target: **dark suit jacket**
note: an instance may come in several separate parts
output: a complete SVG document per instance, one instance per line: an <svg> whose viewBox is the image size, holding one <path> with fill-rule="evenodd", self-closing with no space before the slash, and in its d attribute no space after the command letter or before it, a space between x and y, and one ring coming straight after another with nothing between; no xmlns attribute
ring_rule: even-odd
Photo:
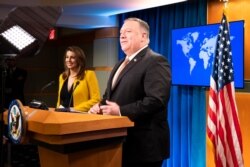
<svg viewBox="0 0 250 167"><path fill-rule="evenodd" d="M171 77L170 68L166 59L162 56L154 52L150 48L145 48L133 58L120 74L117 80L115 87L111 90L112 79L116 71L123 60L118 63L113 69L110 75L106 91L103 98L116 102L120 107L122 117L123 116L128 116L136 125L132 128L128 129L128 133L123 149L123 160L127 162L150 162L163 160L169 157L169 128L167 120L167 105L170 93Z"/></svg>

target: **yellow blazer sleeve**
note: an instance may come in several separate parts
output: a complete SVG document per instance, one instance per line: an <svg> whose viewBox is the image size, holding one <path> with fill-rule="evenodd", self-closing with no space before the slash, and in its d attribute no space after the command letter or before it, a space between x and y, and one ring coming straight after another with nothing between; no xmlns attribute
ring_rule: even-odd
<svg viewBox="0 0 250 167"><path fill-rule="evenodd" d="M79 81L79 84L75 89L73 93L73 103L74 107L73 108L78 111L86 112L95 104L99 102L101 98L100 95L100 91L98 81L95 72L90 70L86 70L84 79L82 80L76 80L74 84L78 81Z"/></svg>

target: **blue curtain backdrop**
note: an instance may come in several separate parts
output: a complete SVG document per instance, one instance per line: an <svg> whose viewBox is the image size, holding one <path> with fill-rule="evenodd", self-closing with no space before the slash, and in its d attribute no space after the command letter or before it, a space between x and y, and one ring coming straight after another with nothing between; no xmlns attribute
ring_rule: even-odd
<svg viewBox="0 0 250 167"><path fill-rule="evenodd" d="M168 106L168 120L171 132L171 155L169 159L164 161L163 167L206 167L206 115L205 88L200 87L180 86L173 85L171 89L171 97ZM166 57L171 65L172 58L171 57L171 29L200 25L205 25L207 16L207 0L194 0L190 2L185 2L167 6L138 11L119 15L119 25L123 25L123 20L129 17L137 17L142 19L149 23L150 29L150 47L155 51L160 53ZM120 48L119 53L119 58L125 57Z"/></svg>

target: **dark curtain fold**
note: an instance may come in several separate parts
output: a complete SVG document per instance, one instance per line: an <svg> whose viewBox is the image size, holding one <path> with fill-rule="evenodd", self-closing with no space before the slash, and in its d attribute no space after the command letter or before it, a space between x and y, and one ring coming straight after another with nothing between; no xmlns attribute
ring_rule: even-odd
<svg viewBox="0 0 250 167"><path fill-rule="evenodd" d="M171 92L171 97L168 106L168 120L170 127L171 135L171 155L169 159L164 161L163 167L202 167L206 166L206 101L205 88L200 87L182 86L178 86L172 85ZM132 17L137 17L142 19L149 23L150 29L150 48L160 53L166 57L171 65L172 58L171 39L171 31L172 29L206 24L207 12L207 0L195 0L186 2L160 7L123 14L119 15L119 25L121 26L125 18ZM119 48L119 58L125 57L123 53Z"/></svg>

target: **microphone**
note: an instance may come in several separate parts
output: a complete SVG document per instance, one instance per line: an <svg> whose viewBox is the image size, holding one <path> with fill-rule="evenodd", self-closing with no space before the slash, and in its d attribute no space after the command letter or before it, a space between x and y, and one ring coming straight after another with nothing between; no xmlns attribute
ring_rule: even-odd
<svg viewBox="0 0 250 167"><path fill-rule="evenodd" d="M76 88L79 84L81 82L77 81L72 91L72 94L71 94L69 102L67 107L65 108L55 108L55 111L62 112L72 112L70 109L70 105L72 101L73 95L74 92Z"/></svg>
<svg viewBox="0 0 250 167"><path fill-rule="evenodd" d="M55 84L55 81L52 81L48 83L41 88L40 92L42 92L49 87L54 84Z"/></svg>
<svg viewBox="0 0 250 167"><path fill-rule="evenodd" d="M34 99L29 103L29 107L32 108L34 108L46 110L50 110L49 109L46 103L42 101ZM52 81L48 83L41 88L40 93L41 94L45 89L54 84L55 84L55 81Z"/></svg>
<svg viewBox="0 0 250 167"><path fill-rule="evenodd" d="M73 89L69 102L68 106L69 112L70 110L70 106L72 101L73 95L74 92L76 88L79 84L81 82L77 81L74 88Z"/></svg>
<svg viewBox="0 0 250 167"><path fill-rule="evenodd" d="M108 99L104 98L100 101L99 106L106 105L106 100Z"/></svg>
<svg viewBox="0 0 250 167"><path fill-rule="evenodd" d="M107 100L105 96L100 102L99 105L99 109L102 105L106 105L106 100ZM102 115L103 113L101 109L100 108L100 113L98 113Z"/></svg>

